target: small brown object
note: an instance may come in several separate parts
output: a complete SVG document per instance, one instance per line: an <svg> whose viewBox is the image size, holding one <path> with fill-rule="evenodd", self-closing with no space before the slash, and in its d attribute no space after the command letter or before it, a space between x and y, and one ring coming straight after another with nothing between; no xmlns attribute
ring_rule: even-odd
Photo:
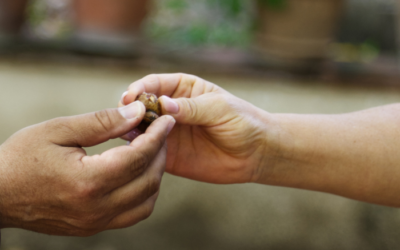
<svg viewBox="0 0 400 250"><path fill-rule="evenodd" d="M143 93L136 99L141 102L145 105L146 109L146 112L144 117L142 121L139 125L138 128L141 132L145 132L148 126L155 120L161 116L161 108L160 104L156 95L148 93Z"/></svg>

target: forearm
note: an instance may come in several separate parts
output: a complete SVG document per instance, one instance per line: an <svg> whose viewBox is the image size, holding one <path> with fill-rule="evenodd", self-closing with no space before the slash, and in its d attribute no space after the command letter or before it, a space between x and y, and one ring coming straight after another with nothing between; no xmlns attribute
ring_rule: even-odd
<svg viewBox="0 0 400 250"><path fill-rule="evenodd" d="M343 115L304 115L282 114L273 115L271 126L273 141L270 145L275 145L273 157L269 158L261 168L257 182L267 184L299 188L332 193L359 200L386 205L400 207L400 199L398 195L400 191L400 105L397 104Z"/></svg>

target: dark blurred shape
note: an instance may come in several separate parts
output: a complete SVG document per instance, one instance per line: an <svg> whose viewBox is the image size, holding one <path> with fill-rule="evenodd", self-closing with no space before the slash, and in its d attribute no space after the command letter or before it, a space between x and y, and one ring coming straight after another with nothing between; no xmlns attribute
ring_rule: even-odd
<svg viewBox="0 0 400 250"><path fill-rule="evenodd" d="M13 35L19 33L21 28L24 21L25 11L27 0L0 0L0 33L4 33L9 35Z"/></svg>
<svg viewBox="0 0 400 250"><path fill-rule="evenodd" d="M341 28L338 34L337 39L339 43L350 43L356 45L360 45L365 43L372 44L383 53L387 54L396 52L397 43L396 39L398 16L398 7L396 1L387 0L383 1L373 0L352 0L347 2L345 12L341 21Z"/></svg>
<svg viewBox="0 0 400 250"><path fill-rule="evenodd" d="M315 69L327 57L330 43L334 38L339 19L343 10L344 0L290 0L284 1L280 4L276 1L262 0L258 0L259 20L259 28L256 35L255 48L265 62L280 67L302 70Z"/></svg>

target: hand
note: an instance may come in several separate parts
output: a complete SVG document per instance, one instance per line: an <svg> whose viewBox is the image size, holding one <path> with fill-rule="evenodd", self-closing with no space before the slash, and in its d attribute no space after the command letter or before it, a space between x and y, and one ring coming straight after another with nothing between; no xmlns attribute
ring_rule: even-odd
<svg viewBox="0 0 400 250"><path fill-rule="evenodd" d="M113 148L99 155L88 156L82 147L89 147L123 135L138 125L143 117L145 110L143 104L136 102L123 108L106 110L74 117L59 118L26 128L18 132L0 146L0 228L15 227L53 235L88 236L104 230L128 227L148 217L152 212L158 192L166 161L166 138L174 123L173 117L165 116L153 123L144 134L140 136L129 145Z"/></svg>
<svg viewBox="0 0 400 250"><path fill-rule="evenodd" d="M119 106L131 103L143 92L153 93L161 97L162 112L174 117L177 123L168 138L168 153L166 170L172 174L200 181L215 183L242 183L254 181L257 177L258 167L264 159L264 152L268 149L266 129L269 121L268 113L236 97L214 84L206 81L195 76L182 74L164 74L160 75L150 75L130 85L128 91L124 93ZM128 140L133 139L128 137L135 133L131 133L123 137Z"/></svg>

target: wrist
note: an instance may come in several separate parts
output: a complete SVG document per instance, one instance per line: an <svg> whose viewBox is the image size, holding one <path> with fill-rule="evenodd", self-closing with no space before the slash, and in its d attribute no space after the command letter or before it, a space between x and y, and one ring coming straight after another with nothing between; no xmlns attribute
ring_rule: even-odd
<svg viewBox="0 0 400 250"><path fill-rule="evenodd" d="M338 138L336 134L327 135L328 131L333 131L333 127L337 126L332 119L326 116L314 115L280 114L272 114L269 123L265 126L266 132L266 143L268 146L264 152L264 158L259 167L259 176L256 181L256 183L271 185L329 192L333 192L336 182L337 174L332 173L331 167L328 163L338 160L330 154L334 149L327 147L326 141L332 141Z"/></svg>
<svg viewBox="0 0 400 250"><path fill-rule="evenodd" d="M260 149L257 156L255 158L257 159L254 165L253 176L251 182L255 183L266 184L271 184L275 182L274 180L276 177L274 172L275 166L283 153L281 151L282 145L281 139L283 132L281 131L281 127L279 123L279 118L276 114L272 114L267 112L261 109L258 116L261 120L260 124L262 132L261 135L262 137Z"/></svg>
<svg viewBox="0 0 400 250"><path fill-rule="evenodd" d="M278 114L271 114L263 111L268 114L263 114L264 134L264 145L261 159L256 169L253 182L262 184L286 186L284 181L288 180L288 174L285 166L290 166L292 163L294 155L293 145L294 139L292 133L287 128L286 115Z"/></svg>

